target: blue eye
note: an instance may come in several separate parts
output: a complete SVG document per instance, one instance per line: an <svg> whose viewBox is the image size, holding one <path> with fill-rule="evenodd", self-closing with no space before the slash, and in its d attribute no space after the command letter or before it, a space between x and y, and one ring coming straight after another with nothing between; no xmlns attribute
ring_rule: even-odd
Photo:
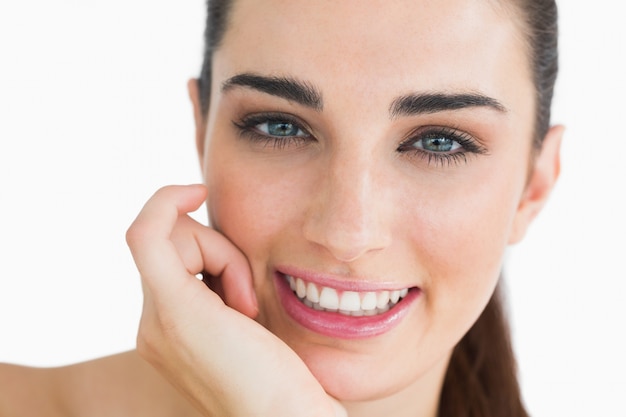
<svg viewBox="0 0 626 417"><path fill-rule="evenodd" d="M280 137L299 136L307 136L300 127L295 124L288 121L278 120L273 120L257 124L255 127L261 132L268 135Z"/></svg>
<svg viewBox="0 0 626 417"><path fill-rule="evenodd" d="M256 146L260 146L263 149L268 148L281 150L286 148L295 149L299 148L315 141L315 139L302 124L299 119L292 115L280 113L261 113L246 116L239 122L233 121L233 124L238 128L241 137L246 139Z"/></svg>
<svg viewBox="0 0 626 417"><path fill-rule="evenodd" d="M437 135L420 139L412 144L419 149L423 149L430 152L450 152L455 151L461 148L461 146L458 142L453 139L443 136Z"/></svg>
<svg viewBox="0 0 626 417"><path fill-rule="evenodd" d="M467 133L459 131L455 129L444 127L423 127L413 132L410 137L400 144L396 151L424 159L428 164L432 164L444 166L452 163L467 162L467 156L473 154L486 154L487 150L480 143L480 142Z"/></svg>

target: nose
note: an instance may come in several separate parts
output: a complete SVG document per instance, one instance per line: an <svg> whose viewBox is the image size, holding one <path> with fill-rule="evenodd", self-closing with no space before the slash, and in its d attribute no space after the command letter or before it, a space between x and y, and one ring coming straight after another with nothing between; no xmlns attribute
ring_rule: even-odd
<svg viewBox="0 0 626 417"><path fill-rule="evenodd" d="M312 197L304 225L303 235L307 240L326 249L333 257L342 262L352 262L369 252L382 250L391 244L391 231L387 220L391 202L386 199L387 192L377 174L371 157L345 159L338 154L333 157L320 177L317 189Z"/></svg>

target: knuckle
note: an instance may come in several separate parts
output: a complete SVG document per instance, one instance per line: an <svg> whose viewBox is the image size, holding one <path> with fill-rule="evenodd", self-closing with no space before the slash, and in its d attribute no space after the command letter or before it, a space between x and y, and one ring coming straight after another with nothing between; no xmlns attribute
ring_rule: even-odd
<svg viewBox="0 0 626 417"><path fill-rule="evenodd" d="M166 185L161 187L155 192L154 197L159 196L168 195L175 191L178 187L179 186L171 185Z"/></svg>
<svg viewBox="0 0 626 417"><path fill-rule="evenodd" d="M145 241L147 238L149 233L148 228L145 223L137 220L131 224L131 225L127 230L125 235L125 239L128 245L132 247L141 242Z"/></svg>

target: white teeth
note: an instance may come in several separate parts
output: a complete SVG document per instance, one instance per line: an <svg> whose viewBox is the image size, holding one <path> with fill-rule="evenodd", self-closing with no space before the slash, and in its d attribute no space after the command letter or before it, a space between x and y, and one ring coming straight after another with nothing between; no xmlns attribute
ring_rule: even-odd
<svg viewBox="0 0 626 417"><path fill-rule="evenodd" d="M296 278L288 275L286 277L292 290L305 305L316 310L322 310L336 312L343 314L357 317L362 316L370 316L386 312L408 294L408 288L400 290L372 292L338 291L329 287L321 287L321 292L316 284L306 282L300 278Z"/></svg>
<svg viewBox="0 0 626 417"><path fill-rule="evenodd" d="M327 287L323 287L320 296L319 304L324 308L331 310L337 310L339 307L339 299L336 290Z"/></svg>
<svg viewBox="0 0 626 417"><path fill-rule="evenodd" d="M319 298L319 293L316 285L312 283L307 284L306 298L308 299L312 302L315 303L319 303L320 299Z"/></svg>
<svg viewBox="0 0 626 417"><path fill-rule="evenodd" d="M349 291L344 291L340 299L339 309L350 312L355 312L361 310L361 303L359 294L357 292Z"/></svg>
<svg viewBox="0 0 626 417"><path fill-rule="evenodd" d="M390 300L389 297L389 291L381 291L377 296L377 308L381 309L388 305Z"/></svg>
<svg viewBox="0 0 626 417"><path fill-rule="evenodd" d="M296 280L296 294L297 294L299 298L303 298L306 296L307 290L306 285L302 279L298 278Z"/></svg>
<svg viewBox="0 0 626 417"><path fill-rule="evenodd" d="M375 292L366 292L361 301L361 309L365 311L368 311L375 310L377 306L377 297Z"/></svg>

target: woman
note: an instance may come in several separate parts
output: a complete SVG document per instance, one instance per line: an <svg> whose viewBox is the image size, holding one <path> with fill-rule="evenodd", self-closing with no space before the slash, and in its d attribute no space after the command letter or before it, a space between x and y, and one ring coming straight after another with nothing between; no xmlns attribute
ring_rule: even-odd
<svg viewBox="0 0 626 417"><path fill-rule="evenodd" d="M395 2L391 4L342 2L331 5L304 1L278 3L241 0L228 4L211 3L206 59L201 79L188 85L195 110L198 150L206 186L168 187L153 196L128 232L128 240L144 284L145 302L138 350L201 411L209 415L333 415L338 404L351 415L525 415L515 379L515 369L496 291L505 247L519 240L548 196L558 175L561 127L549 128L549 109L556 68L556 14L553 2ZM111 415L109 398L116 398L117 414L193 414L192 408L133 353L32 376L47 384L62 381L41 403L82 414L91 409ZM98 374L105 394L96 398L82 396L80 380ZM212 230L196 224L187 217L207 196ZM213 292L191 276L202 273ZM27 374L14 368L16 379Z"/></svg>

